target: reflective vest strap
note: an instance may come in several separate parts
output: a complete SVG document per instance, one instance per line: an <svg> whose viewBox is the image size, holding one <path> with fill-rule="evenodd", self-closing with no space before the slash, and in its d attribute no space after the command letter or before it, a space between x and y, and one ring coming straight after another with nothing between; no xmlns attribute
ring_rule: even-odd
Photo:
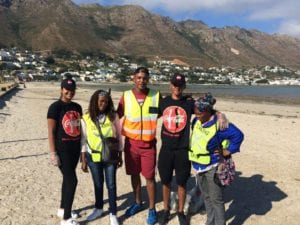
<svg viewBox="0 0 300 225"><path fill-rule="evenodd" d="M132 109L133 108L133 104L137 103L139 107L140 107L132 91L130 89L129 91L125 91L124 94L124 106L125 104L124 110L124 114L130 118L132 118L133 111L132 110L128 110L128 109ZM135 101L136 102L131 101L134 99ZM133 96L134 98L132 98L132 94Z"/></svg>
<svg viewBox="0 0 300 225"><path fill-rule="evenodd" d="M147 116L143 116L143 122L146 121L152 121L157 119L157 116L155 115L145 115ZM140 122L141 120L141 118L138 118L127 116L126 119L132 122Z"/></svg>
<svg viewBox="0 0 300 225"><path fill-rule="evenodd" d="M207 156L211 154L209 153L199 153L194 155L198 156L197 157L203 156ZM187 151L191 152L195 152L193 150L190 149Z"/></svg>
<svg viewBox="0 0 300 225"><path fill-rule="evenodd" d="M150 96L152 100L152 104L150 105L154 106L158 105L158 99L156 95L157 95L157 92L155 92L151 90L148 92L150 92L149 95Z"/></svg>
<svg viewBox="0 0 300 225"><path fill-rule="evenodd" d="M147 134L152 134L157 133L153 130L143 130L143 132L140 130L136 130L125 127L124 126L124 130L134 134L142 134L140 133Z"/></svg>

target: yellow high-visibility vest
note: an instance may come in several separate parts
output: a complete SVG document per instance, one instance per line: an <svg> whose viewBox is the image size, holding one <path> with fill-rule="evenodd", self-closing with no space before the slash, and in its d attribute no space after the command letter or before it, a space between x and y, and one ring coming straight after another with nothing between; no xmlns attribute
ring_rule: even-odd
<svg viewBox="0 0 300 225"><path fill-rule="evenodd" d="M100 162L101 160L101 152L104 146L97 127L93 121L91 119L88 113L82 116L86 126L87 143L92 152L92 161L95 162ZM101 130L103 137L113 137L113 125L109 118L106 116L105 120L103 124L99 124L101 128Z"/></svg>
<svg viewBox="0 0 300 225"><path fill-rule="evenodd" d="M150 141L154 139L156 135L157 119L158 115L159 93L158 91L150 90L142 106L140 106L132 90L124 91L124 117L122 129L122 134L127 137L131 139L136 140Z"/></svg>
<svg viewBox="0 0 300 225"><path fill-rule="evenodd" d="M203 165L207 165L210 164L211 158L210 154L212 154L207 150L207 146L209 142L215 135L218 129L218 124L213 124L213 125L209 127L203 128L202 125L201 121L198 120L195 124L191 135L190 141L189 160ZM227 148L229 144L229 140L225 140L222 142L222 146L225 150Z"/></svg>

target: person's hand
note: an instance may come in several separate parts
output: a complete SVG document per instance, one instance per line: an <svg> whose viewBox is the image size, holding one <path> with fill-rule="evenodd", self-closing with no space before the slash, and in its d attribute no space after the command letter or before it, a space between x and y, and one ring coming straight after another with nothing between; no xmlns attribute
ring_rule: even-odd
<svg viewBox="0 0 300 225"><path fill-rule="evenodd" d="M86 158L82 159L81 164L81 168L83 172L88 173L88 169L86 159L84 159Z"/></svg>
<svg viewBox="0 0 300 225"><path fill-rule="evenodd" d="M221 113L217 113L218 121L219 126L220 130L226 130L224 129L228 128L229 124L229 122L225 115L226 114Z"/></svg>
<svg viewBox="0 0 300 225"><path fill-rule="evenodd" d="M88 153L82 152L81 155L80 160L81 164L81 168L83 172L88 173L88 169L87 165L86 154Z"/></svg>
<svg viewBox="0 0 300 225"><path fill-rule="evenodd" d="M198 171L194 168L192 166L191 173L194 177L195 176L198 174Z"/></svg>
<svg viewBox="0 0 300 225"><path fill-rule="evenodd" d="M123 164L122 153L123 152L119 152L119 155L117 163L117 168L123 167L122 166Z"/></svg>
<svg viewBox="0 0 300 225"><path fill-rule="evenodd" d="M231 152L225 149L223 149L223 156L227 157L228 156L232 153Z"/></svg>
<svg viewBox="0 0 300 225"><path fill-rule="evenodd" d="M225 149L222 149L223 156L226 157L230 155L231 153L231 152ZM215 155L219 155L219 151L217 148L214 152Z"/></svg>
<svg viewBox="0 0 300 225"><path fill-rule="evenodd" d="M50 156L51 164L55 166L58 166L58 168L61 164L61 162L56 152L50 152Z"/></svg>

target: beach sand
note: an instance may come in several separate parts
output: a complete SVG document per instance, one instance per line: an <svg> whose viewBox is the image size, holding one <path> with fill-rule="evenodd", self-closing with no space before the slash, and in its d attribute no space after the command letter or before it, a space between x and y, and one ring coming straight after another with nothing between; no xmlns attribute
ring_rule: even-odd
<svg viewBox="0 0 300 225"><path fill-rule="evenodd" d="M227 224L236 225L242 224L251 225L296 225L300 214L300 137L300 106L279 105L268 103L256 103L243 101L227 100L218 99L216 108L225 113L229 120L236 124L245 133L245 140L241 148L241 153L234 154L238 175L233 184L225 190L226 212ZM26 88L19 88L13 93L6 95L0 99L0 225L54 225L60 222L56 215L60 197L61 175L58 169L50 164L48 151L46 114L50 104L59 97L59 84L43 83L28 83ZM104 216L92 222L86 223L85 218L93 210L94 198L92 180L89 174L83 173L78 165L77 171L78 179L78 185L74 202L74 209L78 211L81 216L78 220L83 224L109 224L107 193L105 189ZM118 216L122 224L146 224L147 208L131 218L125 220L124 215L126 208L133 202L130 177L125 174L124 166L117 172L118 202ZM74 101L82 104L83 110L87 109L89 98L94 90L89 90L78 88ZM205 215L198 213L190 216L190 225L198 225L205 221ZM157 211L162 210L161 184L157 173ZM113 99L117 105L121 93L113 92ZM168 224L172 225L179 224L175 216ZM144 179L143 182L143 192L144 200L147 201ZM158 150L160 146L159 131L158 132ZM193 182L192 178L189 185L190 189Z"/></svg>

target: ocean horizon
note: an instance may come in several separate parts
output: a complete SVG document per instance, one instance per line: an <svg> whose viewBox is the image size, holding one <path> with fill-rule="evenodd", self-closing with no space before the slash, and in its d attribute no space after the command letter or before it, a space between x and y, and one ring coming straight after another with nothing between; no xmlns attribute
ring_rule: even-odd
<svg viewBox="0 0 300 225"><path fill-rule="evenodd" d="M281 104L295 104L300 105L300 86L283 86L259 85L255 86L239 85L220 85L188 84L184 92L186 94L192 95L193 97L197 97L203 93L211 92L215 97L225 99L240 99L244 100L269 102ZM78 86L91 89L101 89L108 90L110 87L112 91L117 91L122 92L126 90L131 89L134 85L131 83L96 83L78 82ZM168 95L170 92L169 83L163 83L161 84L149 84L148 86L154 90L158 90L164 95Z"/></svg>

